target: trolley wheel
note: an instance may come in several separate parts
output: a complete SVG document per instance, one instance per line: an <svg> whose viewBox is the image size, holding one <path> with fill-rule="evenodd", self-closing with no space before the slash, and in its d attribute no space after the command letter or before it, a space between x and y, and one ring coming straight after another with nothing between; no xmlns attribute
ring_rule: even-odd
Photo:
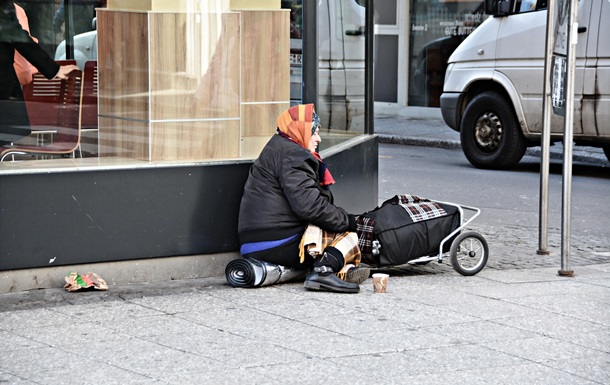
<svg viewBox="0 0 610 385"><path fill-rule="evenodd" d="M471 276L476 274L483 269L487 262L489 254L488 244L481 234L474 232L465 232L455 238L451 245L450 252L450 261L454 270L464 276Z"/></svg>

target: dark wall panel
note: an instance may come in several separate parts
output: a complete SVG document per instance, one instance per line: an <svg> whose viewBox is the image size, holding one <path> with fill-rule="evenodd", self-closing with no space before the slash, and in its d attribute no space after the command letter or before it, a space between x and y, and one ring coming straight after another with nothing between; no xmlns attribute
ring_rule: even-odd
<svg viewBox="0 0 610 385"><path fill-rule="evenodd" d="M374 140L370 140L360 145L341 152L325 160L329 167L330 171L337 183L331 187L335 198L335 204L354 214L360 214L370 210L377 206L378 192L378 143Z"/></svg>
<svg viewBox="0 0 610 385"><path fill-rule="evenodd" d="M235 250L238 241L235 233L237 212L249 163L203 167L186 167L44 174L0 177L0 253L0 269L69 264L177 255L214 253Z"/></svg>
<svg viewBox="0 0 610 385"><path fill-rule="evenodd" d="M380 102L385 102L396 103L398 90L398 36L392 35L376 35L375 40L374 95L374 100Z"/></svg>

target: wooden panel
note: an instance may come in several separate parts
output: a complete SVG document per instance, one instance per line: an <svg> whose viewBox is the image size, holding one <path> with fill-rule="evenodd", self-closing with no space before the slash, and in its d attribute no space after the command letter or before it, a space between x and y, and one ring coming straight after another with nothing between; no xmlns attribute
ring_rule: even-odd
<svg viewBox="0 0 610 385"><path fill-rule="evenodd" d="M280 8L280 0L243 0L239 1L231 0L217 0L213 1L205 0L114 0L108 0L107 5L108 8L128 10L153 11L163 11L174 12L179 11L183 12L190 11L198 12L203 11L228 11L236 2L237 8L244 8L244 2L248 5L250 9L255 8L262 8L266 9L275 8Z"/></svg>
<svg viewBox="0 0 610 385"><path fill-rule="evenodd" d="M162 11L219 11L247 9L281 9L281 4L280 0L216 0L212 2L208 0L174 0L170 1L166 0L107 0L107 7L113 9L134 10L149 11L147 10Z"/></svg>
<svg viewBox="0 0 610 385"><path fill-rule="evenodd" d="M148 10L152 9L152 0L107 0L107 9L121 9L142 10Z"/></svg>
<svg viewBox="0 0 610 385"><path fill-rule="evenodd" d="M230 5L232 10L242 10L263 9L267 10L272 9L281 9L281 4L280 0L231 0Z"/></svg>
<svg viewBox="0 0 610 385"><path fill-rule="evenodd" d="M97 11L98 34L98 62L99 84L99 111L100 115L106 115L145 120L149 118L148 101L148 53L147 14L128 12L112 12L101 9Z"/></svg>
<svg viewBox="0 0 610 385"><path fill-rule="evenodd" d="M289 11L242 11L242 102L281 101L290 101L289 89L290 75L289 69L290 37Z"/></svg>
<svg viewBox="0 0 610 385"><path fill-rule="evenodd" d="M151 123L151 160L197 160L227 158L239 158L239 120L234 120L218 121L161 122Z"/></svg>
<svg viewBox="0 0 610 385"><path fill-rule="evenodd" d="M285 103L269 104L242 104L242 122L241 127L242 137L247 137L262 136L269 137L276 133L277 123L277 119L281 113L282 113L290 107L290 102L283 102Z"/></svg>
<svg viewBox="0 0 610 385"><path fill-rule="evenodd" d="M236 13L222 14L193 14L167 13L165 14L150 14L151 40L156 43L151 44L151 110L152 120L184 119L193 118L239 118L240 97L239 92L239 41L240 15Z"/></svg>
<svg viewBox="0 0 610 385"><path fill-rule="evenodd" d="M100 157L115 156L149 161L149 152L148 148L149 136L149 123L140 121L124 120L104 117L100 117L99 122L99 143Z"/></svg>

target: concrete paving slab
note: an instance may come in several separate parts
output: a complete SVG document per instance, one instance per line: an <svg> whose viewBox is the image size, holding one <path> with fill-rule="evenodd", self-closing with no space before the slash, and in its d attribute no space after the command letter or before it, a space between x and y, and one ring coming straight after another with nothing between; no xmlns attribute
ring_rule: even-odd
<svg viewBox="0 0 610 385"><path fill-rule="evenodd" d="M94 322L103 325L110 325L136 318L142 318L162 314L158 311L125 301L112 300L112 301L99 303L96 307L96 311L92 312L90 309L91 304L80 304L69 306L58 306L54 308L55 312L62 314L69 318L74 322Z"/></svg>
<svg viewBox="0 0 610 385"><path fill-rule="evenodd" d="M553 281L518 283L503 283L494 281L481 284L480 295L488 298L503 299L519 298L533 296L552 296L560 292L567 294L571 293L574 294L585 293L588 295L602 299L608 295L608 289L602 285L593 284L583 280L568 282L560 280Z"/></svg>
<svg viewBox="0 0 610 385"><path fill-rule="evenodd" d="M505 283L518 283L541 282L560 282L571 278L567 277L558 276L558 267L554 268L550 267L548 268L516 270L510 270L502 272L495 270L486 270L483 276L487 279Z"/></svg>
<svg viewBox="0 0 610 385"><path fill-rule="evenodd" d="M572 359L568 361L548 361L544 363L546 365L555 369L555 370L569 373L575 376L582 377L600 384L606 384L610 383L610 359L608 354L601 353L597 354L588 354L586 358Z"/></svg>
<svg viewBox="0 0 610 385"><path fill-rule="evenodd" d="M603 339L603 333L608 329L597 322L592 322L584 321L573 316L568 316L549 311L540 311L538 314L524 318L520 317L499 319L493 322L504 325L517 329L530 332L540 336L547 336L559 339L564 339L569 340L568 336L573 335L580 335L584 333L591 333L598 336ZM609 333L607 338L610 338Z"/></svg>
<svg viewBox="0 0 610 385"><path fill-rule="evenodd" d="M102 325L103 329L116 333L121 333L136 338L147 340L154 340L160 336L169 335L177 335L182 334L186 330L194 334L208 334L211 329L207 327L182 318L178 316L163 314L149 316L130 319L115 324L107 323Z"/></svg>
<svg viewBox="0 0 610 385"><path fill-rule="evenodd" d="M220 369L229 370L230 368L217 360L178 350L172 347L164 346L154 342L146 341L135 338L130 338L125 343L109 342L107 351L113 353L98 357L97 361L116 367L131 371L138 374L172 383L178 382L177 377L185 378L204 378L206 371L213 369Z"/></svg>
<svg viewBox="0 0 610 385"><path fill-rule="evenodd" d="M318 329L314 332L310 333L306 336L282 338L273 338L267 342L274 345L306 354L308 359L314 358L323 359L327 359L337 357L367 354L377 354L381 352L386 352L392 350L387 345L372 344L367 333L363 333L360 335L344 335L337 333ZM274 333L268 333L273 335Z"/></svg>
<svg viewBox="0 0 610 385"><path fill-rule="evenodd" d="M573 317L580 320L591 322L606 326L610 326L610 310L605 303L595 300L584 293L581 295L562 295L537 297L515 298L511 299L511 302L537 309L543 309L546 311Z"/></svg>
<svg viewBox="0 0 610 385"><path fill-rule="evenodd" d="M174 382L176 384L203 384L207 383L212 384L250 384L273 385L286 385L285 378L276 379L277 373L283 365L275 365L273 366L264 366L252 368L235 368L230 371L218 369L213 369L206 372L204 378L186 378L182 383Z"/></svg>
<svg viewBox="0 0 610 385"><path fill-rule="evenodd" d="M31 381L23 378L20 378L11 374L4 372L0 370L0 383L5 383L13 385L20 385L31 384Z"/></svg>
<svg viewBox="0 0 610 385"><path fill-rule="evenodd" d="M111 342L123 342L131 337L130 335L91 323L71 323L64 325L51 325L43 327L23 329L16 332L23 337L46 346L71 349L72 346L85 346L89 349L102 351L106 349L106 345Z"/></svg>
<svg viewBox="0 0 610 385"><path fill-rule="evenodd" d="M497 352L501 352L530 361L538 363L544 363L550 361L566 362L580 358L597 356L600 352L595 350L555 338L546 336L536 336L536 337L525 339L483 342L480 344Z"/></svg>
<svg viewBox="0 0 610 385"><path fill-rule="evenodd" d="M610 354L610 328L603 328L588 332L581 331L578 327L561 336L561 338L569 342L596 350L606 354ZM610 369L610 357L606 356L607 369Z"/></svg>
<svg viewBox="0 0 610 385"><path fill-rule="evenodd" d="M337 333L344 333L350 335L370 332L375 331L382 327L385 330L398 330L406 328L410 326L409 322L402 319L402 318L387 314L371 314L360 312L355 313L337 315L331 316L321 317L309 320L309 323L323 329L333 331Z"/></svg>
<svg viewBox="0 0 610 385"><path fill-rule="evenodd" d="M436 308L451 312L471 316L481 320L495 320L504 318L519 317L527 317L539 314L541 310L512 303L502 300L487 298L479 298L467 304L458 304L440 305Z"/></svg>
<svg viewBox="0 0 610 385"><path fill-rule="evenodd" d="M59 347L45 346L41 347L3 351L0 363L0 370L21 378L27 379L35 383L40 380L44 380L42 373L46 371L50 372L60 368L66 373L77 373L80 369L92 363L89 359L88 354L80 355L78 346L65 346ZM29 377L35 373L39 373L34 378Z"/></svg>
<svg viewBox="0 0 610 385"><path fill-rule="evenodd" d="M288 383L296 385L342 383L353 385L367 385L374 384L389 385L396 382L388 381L378 374L369 372L360 368L347 367L341 363L337 363L337 359L310 359L299 363L293 363L278 365L271 367L261 367L249 369L254 373L261 374L272 377L281 384L286 384Z"/></svg>
<svg viewBox="0 0 610 385"><path fill-rule="evenodd" d="M77 361L78 367L73 368L70 375L66 375L66 368L57 366L52 368L28 373L27 377L30 384L41 384L46 385L63 384L72 381L77 381L89 383L108 384L121 384L140 385L157 384L158 382L154 379L146 375L140 375L128 370L98 362L90 361Z"/></svg>
<svg viewBox="0 0 610 385"><path fill-rule="evenodd" d="M454 338L457 341L468 344L486 342L484 341L512 340L530 338L534 338L537 334L520 328L502 324L495 320L491 321L480 321L461 323L456 323L449 325L444 325L422 328L425 331Z"/></svg>
<svg viewBox="0 0 610 385"><path fill-rule="evenodd" d="M421 357L415 354L416 350L406 352L393 352L381 354L353 356L333 359L332 361L342 366L355 370L376 374L380 381L386 381L393 384L407 384L409 376L425 373L433 373L438 371L438 363L426 357Z"/></svg>
<svg viewBox="0 0 610 385"><path fill-rule="evenodd" d="M492 343L481 344L461 345L456 346L425 349L410 352L412 355L429 360L435 364L436 371L452 371L494 367L499 367L511 365L517 366L528 363L526 359L522 357L485 346ZM523 340L514 340L518 342Z"/></svg>
<svg viewBox="0 0 610 385"><path fill-rule="evenodd" d="M11 331L16 331L55 325L65 325L69 324L71 320L69 316L54 311L52 306L51 308L38 308L26 311L16 311L10 312L8 311L0 312L0 329Z"/></svg>
<svg viewBox="0 0 610 385"><path fill-rule="evenodd" d="M465 385L482 385L495 384L512 385L535 384L578 385L600 385L598 383L564 372L543 365L532 363L528 364L504 367L497 367L466 370L446 371L407 376L402 379L405 383L416 385L442 384Z"/></svg>
<svg viewBox="0 0 610 385"><path fill-rule="evenodd" d="M226 349L218 354L215 358L222 363L229 370L236 367L245 368L263 366L270 366L302 362L307 360L310 355L302 352L269 343L262 342L253 344L247 349Z"/></svg>
<svg viewBox="0 0 610 385"><path fill-rule="evenodd" d="M443 347L452 346L471 343L466 341L456 334L447 334L439 333L435 330L439 327L434 325L434 327L412 328L396 330L388 330L382 329L364 334L361 338L365 338L376 345L385 347L398 352L407 352L412 350L416 350Z"/></svg>
<svg viewBox="0 0 610 385"><path fill-rule="evenodd" d="M0 340L3 344L2 349L3 352L7 352L13 350L31 349L40 348L46 345L27 337L17 334L14 332L9 332L5 330L0 329ZM2 365L2 358L0 358L0 368Z"/></svg>

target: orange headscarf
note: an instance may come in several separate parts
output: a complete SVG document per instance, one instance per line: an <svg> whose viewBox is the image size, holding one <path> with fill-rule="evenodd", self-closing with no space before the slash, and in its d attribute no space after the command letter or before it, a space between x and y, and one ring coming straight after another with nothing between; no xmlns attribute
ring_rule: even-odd
<svg viewBox="0 0 610 385"><path fill-rule="evenodd" d="M313 103L303 105L295 105L280 115L277 121L277 125L280 133L289 137L293 141L305 148L309 150L309 143L312 136L313 120L313 116L315 112ZM330 185L335 183L335 181L330 173L326 164L317 152L312 152L313 156L319 161L319 174L321 179L320 184L327 189Z"/></svg>
<svg viewBox="0 0 610 385"><path fill-rule="evenodd" d="M279 116L277 120L277 126L280 131L288 136L303 147L307 149L312 135L312 121L313 113L315 112L313 104L304 104L291 107Z"/></svg>

